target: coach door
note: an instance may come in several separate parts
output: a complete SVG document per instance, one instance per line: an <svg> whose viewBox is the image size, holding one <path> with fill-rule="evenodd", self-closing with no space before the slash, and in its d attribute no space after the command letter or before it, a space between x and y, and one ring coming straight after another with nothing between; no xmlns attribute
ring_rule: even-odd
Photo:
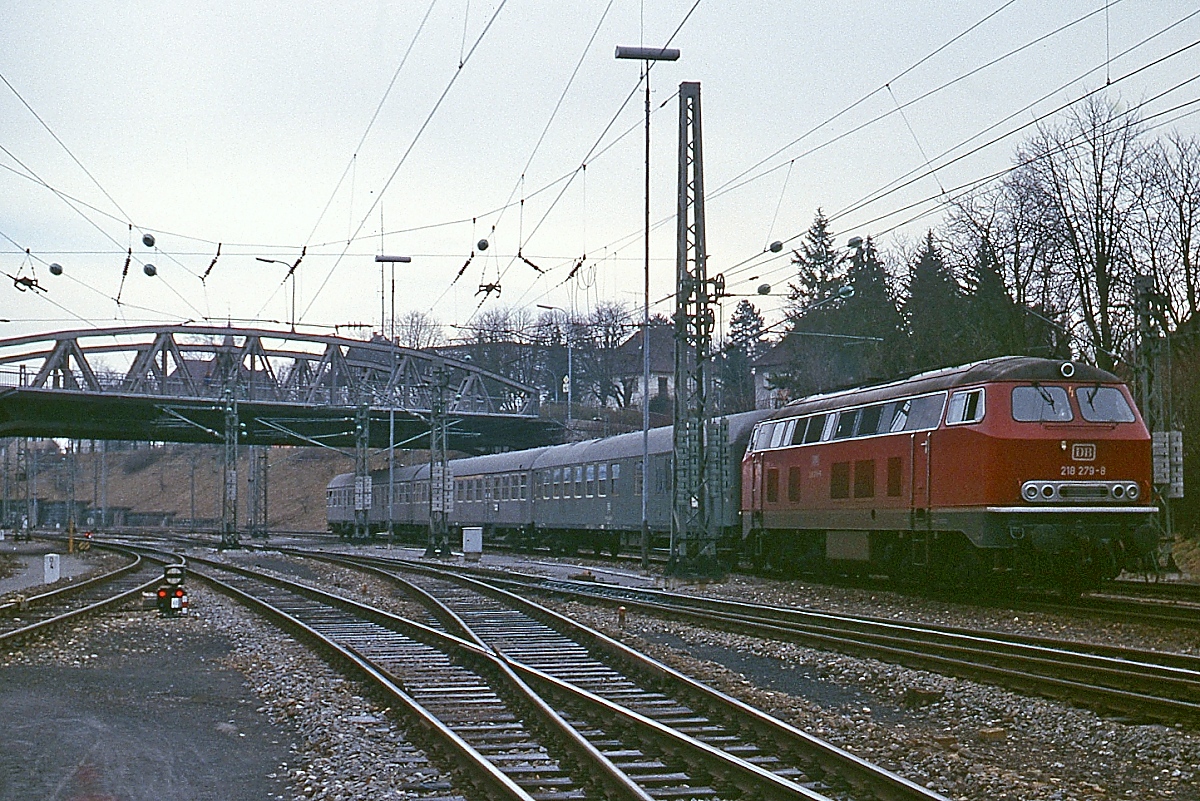
<svg viewBox="0 0 1200 801"><path fill-rule="evenodd" d="M910 523L912 535L912 565L928 566L929 540L931 527L930 512L930 482L931 450L932 446L931 431L915 432L910 435L910 462L912 466L910 482Z"/></svg>

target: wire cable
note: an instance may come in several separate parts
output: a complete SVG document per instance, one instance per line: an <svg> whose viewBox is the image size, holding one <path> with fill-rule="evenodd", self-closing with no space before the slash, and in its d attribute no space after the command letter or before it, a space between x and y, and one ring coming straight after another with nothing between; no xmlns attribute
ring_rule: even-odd
<svg viewBox="0 0 1200 801"><path fill-rule="evenodd" d="M469 61L509 0L501 0L481 33L455 71L444 89L381 189L352 236L347 242L346 247L337 258L324 278L303 312L302 316L306 316L321 294L344 257L352 241L361 231L404 164L462 73L465 66Z"/></svg>

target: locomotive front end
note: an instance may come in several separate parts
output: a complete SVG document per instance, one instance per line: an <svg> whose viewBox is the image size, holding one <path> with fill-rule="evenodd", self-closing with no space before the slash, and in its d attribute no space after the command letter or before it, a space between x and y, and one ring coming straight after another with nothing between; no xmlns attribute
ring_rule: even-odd
<svg viewBox="0 0 1200 801"><path fill-rule="evenodd" d="M1014 543L1014 568L1039 584L1072 590L1091 588L1127 569L1137 569L1148 565L1157 544L1156 509L1150 502L1152 491L1150 437L1125 387L1106 374L1091 382L1045 381L1016 382L1000 394L1008 407L1010 457L1004 461L1004 481L998 484L1004 503L989 509L997 524L992 531Z"/></svg>

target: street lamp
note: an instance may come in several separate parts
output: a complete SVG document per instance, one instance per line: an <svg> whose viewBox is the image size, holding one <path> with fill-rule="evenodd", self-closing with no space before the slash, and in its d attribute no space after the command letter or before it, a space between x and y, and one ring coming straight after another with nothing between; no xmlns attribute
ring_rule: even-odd
<svg viewBox="0 0 1200 801"><path fill-rule="evenodd" d="M384 304L383 269L383 264L388 263L392 264L391 273L391 329L389 338L394 344L395 336L394 328L395 312L395 263L410 263L412 259L408 256L393 256L380 254L375 256L375 262L381 263L381 321L380 334L382 335L384 330L383 309Z"/></svg>
<svg viewBox="0 0 1200 801"><path fill-rule="evenodd" d="M614 55L618 59L640 60L644 62L645 96L645 119L644 256L643 361L642 434L642 477L641 510L642 517L641 562L643 570L649 568L649 528L647 510L649 451L648 437L649 427L650 336L649 318L650 300L650 76L651 61L677 61L681 53L678 49L617 46Z"/></svg>
<svg viewBox="0 0 1200 801"><path fill-rule="evenodd" d="M566 319L565 334L568 358L567 389L567 413L566 418L568 431L572 420L572 403L573 381L571 327L571 323L569 314L566 310L556 306L540 304L535 304L539 308L553 311L555 310L563 312Z"/></svg>
<svg viewBox="0 0 1200 801"><path fill-rule="evenodd" d="M395 426L395 405L389 397L389 436L388 459L389 480L388 493L388 520L389 548L392 543L394 531L394 502L395 480L394 472ZM391 318L392 326L389 341L392 360L392 372L395 372L396 360L394 327L395 263L411 263L411 256L393 256L380 254L375 256L375 262L381 264L381 325L380 332L382 336L384 326L382 289L383 277L383 264L391 264ZM433 488L431 480L431 493Z"/></svg>

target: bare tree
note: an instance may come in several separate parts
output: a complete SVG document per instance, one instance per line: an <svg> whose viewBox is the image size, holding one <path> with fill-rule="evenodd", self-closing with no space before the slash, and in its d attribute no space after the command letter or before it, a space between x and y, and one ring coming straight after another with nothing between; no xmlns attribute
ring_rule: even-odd
<svg viewBox="0 0 1200 801"><path fill-rule="evenodd" d="M1140 141L1141 127L1136 118L1101 99L1091 98L1071 111L1062 125L1043 127L1018 156L1029 165L1030 175L1056 214L1078 312L1086 328L1097 365L1111 370L1115 365L1115 353L1132 329L1128 312L1133 270L1132 249L1129 237L1145 150Z"/></svg>
<svg viewBox="0 0 1200 801"><path fill-rule="evenodd" d="M435 347L445 344L446 340L442 326L430 313L413 310L398 317L395 322L397 344L404 347L421 350Z"/></svg>
<svg viewBox="0 0 1200 801"><path fill-rule="evenodd" d="M1150 260L1151 272L1158 287L1171 301L1168 311L1174 325L1193 318L1200 309L1200 141L1173 134L1165 141L1156 141L1149 149L1144 178L1142 233Z"/></svg>

